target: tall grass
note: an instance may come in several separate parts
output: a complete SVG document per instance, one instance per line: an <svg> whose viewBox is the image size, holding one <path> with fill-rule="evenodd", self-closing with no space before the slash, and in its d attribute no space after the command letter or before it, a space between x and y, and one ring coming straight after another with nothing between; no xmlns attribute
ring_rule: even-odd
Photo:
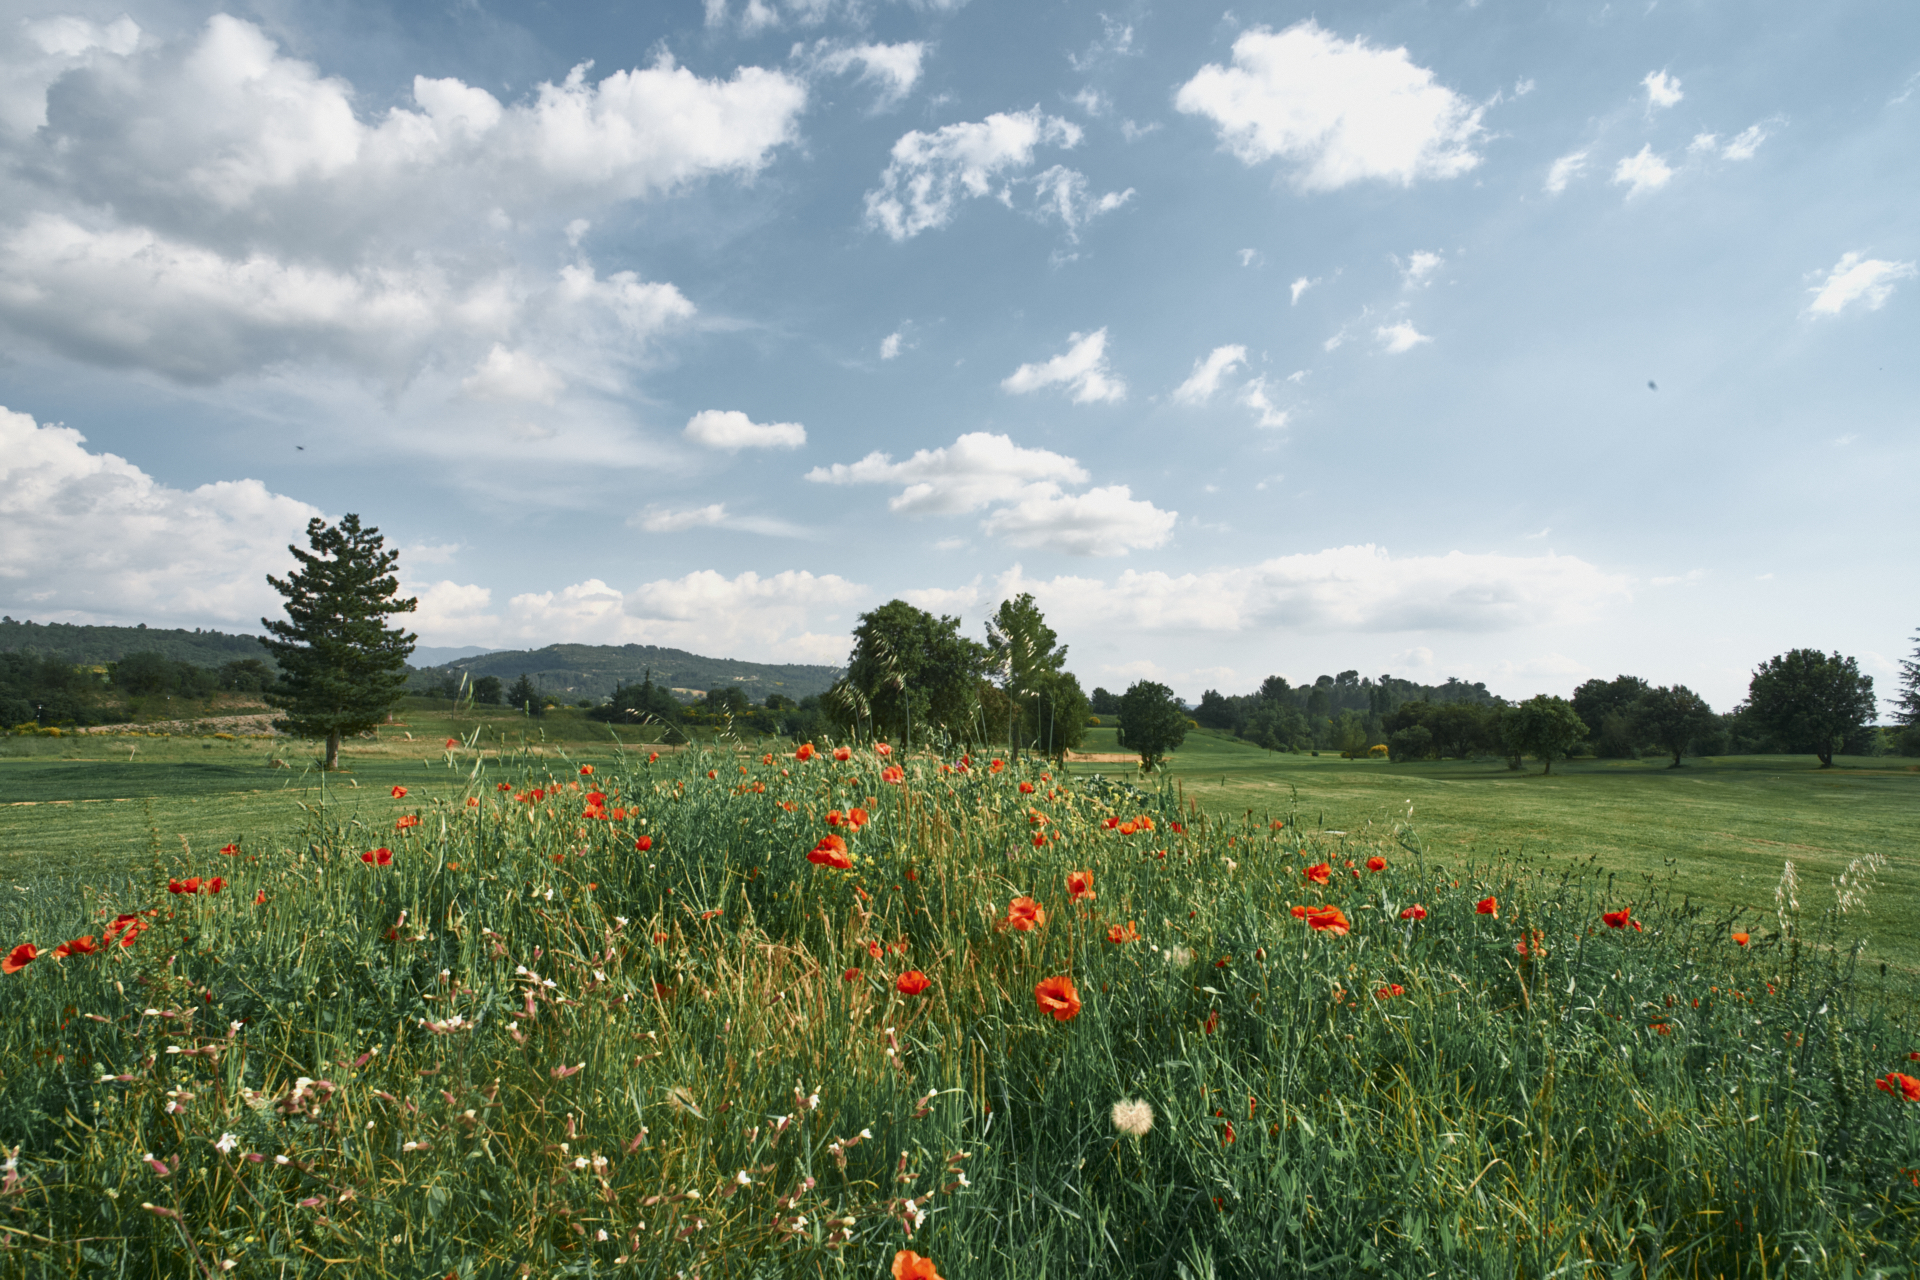
<svg viewBox="0 0 1920 1280"><path fill-rule="evenodd" d="M1346 834L1303 830L1290 812L1212 823L1173 793L920 755L891 783L870 747L843 761L700 751L581 776L548 761L455 775L435 792L318 811L302 840L154 868L143 895L90 898L87 919L26 915L40 957L0 982L0 1267L12 1274L878 1276L903 1246L936 1260L942 1276L1737 1276L1905 1274L1920 1250L1920 1104L1877 1087L1920 1043L1885 1012L1845 940L1846 917L1716 918L1644 881L1430 858L1405 820ZM129 943L54 960L52 946L136 912L148 926ZM1036 1004L1037 982L1070 975L1083 1007L1059 1021ZM807 860L828 833L851 846L850 872ZM1337 906L1352 929L1315 929L1291 907ZM1014 897L1034 898L1046 922L1008 927ZM1091 871L1095 899L1070 900L1068 872ZM932 979L919 995L895 986L909 968ZM859 807L872 819L856 830L826 819Z"/></svg>

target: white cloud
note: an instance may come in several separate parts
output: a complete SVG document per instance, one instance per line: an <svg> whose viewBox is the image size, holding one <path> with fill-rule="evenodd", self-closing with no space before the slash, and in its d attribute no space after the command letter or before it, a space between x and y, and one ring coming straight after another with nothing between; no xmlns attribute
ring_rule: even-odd
<svg viewBox="0 0 1920 1280"><path fill-rule="evenodd" d="M1036 107L1026 112L991 114L982 121L951 124L930 132L910 131L895 142L879 187L865 194L867 226L883 230L896 242L947 224L959 200L994 195L994 184L1006 172L1031 166L1037 146L1073 147L1082 140L1081 127L1064 119L1045 115Z"/></svg>
<svg viewBox="0 0 1920 1280"><path fill-rule="evenodd" d="M981 526L988 533L1019 546L1040 547L1076 555L1113 555L1162 544L1170 534L1178 513L1161 511L1146 500L1134 499L1127 485L1109 486L1073 496L1062 486L1086 483L1089 474L1074 459L1048 451L1017 446L1005 436L971 432L958 438L952 446L920 451L901 463L878 451L857 462L813 469L805 478L818 483L903 485L902 491L889 500L889 509L904 515L954 515L994 507Z"/></svg>
<svg viewBox="0 0 1920 1280"><path fill-rule="evenodd" d="M1431 342L1431 336L1420 333L1411 322L1401 321L1392 325L1375 328L1375 336L1382 344L1387 354L1402 354L1421 344Z"/></svg>
<svg viewBox="0 0 1920 1280"><path fill-rule="evenodd" d="M1721 152L1723 158L1737 161L1751 159L1759 147L1769 135L1766 129L1757 124L1748 127L1728 142Z"/></svg>
<svg viewBox="0 0 1920 1280"><path fill-rule="evenodd" d="M1278 157L1295 164L1295 182L1305 190L1328 191L1370 178L1410 185L1420 178L1450 178L1469 171L1481 161L1471 148L1481 132L1482 110L1435 81L1433 72L1413 64L1405 48L1377 49L1360 37L1347 42L1308 19L1276 34L1263 26L1246 31L1234 43L1232 68L1210 63L1179 89L1174 102L1180 111L1213 119L1225 144L1247 165Z"/></svg>
<svg viewBox="0 0 1920 1280"><path fill-rule="evenodd" d="M565 380L539 359L527 353L511 351L496 342L487 357L461 385L468 395L480 399L534 401L550 405L565 387Z"/></svg>
<svg viewBox="0 0 1920 1280"><path fill-rule="evenodd" d="M1217 391L1223 378L1234 369L1245 364L1247 353L1244 345L1235 344L1216 347L1203 359L1196 359L1192 373L1171 395L1175 401L1190 404L1204 403Z"/></svg>
<svg viewBox="0 0 1920 1280"><path fill-rule="evenodd" d="M883 339L880 345L879 352L881 360L890 360L896 358L900 353L903 339L902 332L895 331Z"/></svg>
<svg viewBox="0 0 1920 1280"><path fill-rule="evenodd" d="M1878 310L1892 294L1895 281L1916 276L1916 263L1871 259L1858 252L1846 252L1831 270L1824 282L1811 290L1816 296L1808 308L1814 315L1836 315L1854 302L1863 302L1868 310Z"/></svg>
<svg viewBox="0 0 1920 1280"><path fill-rule="evenodd" d="M1304 276L1295 279L1291 286L1291 300L1290 305L1296 305L1305 292L1319 283L1319 279L1310 279Z"/></svg>
<svg viewBox="0 0 1920 1280"><path fill-rule="evenodd" d="M1121 131L1124 139L1129 143L1135 142L1160 130L1163 126L1163 122L1155 121L1142 125L1130 119L1122 120Z"/></svg>
<svg viewBox="0 0 1920 1280"><path fill-rule="evenodd" d="M1649 110L1670 107L1682 100L1684 96L1679 78L1670 76L1665 71L1649 72L1641 82L1646 91Z"/></svg>
<svg viewBox="0 0 1920 1280"><path fill-rule="evenodd" d="M1064 494L1047 486L1037 486L1015 502L994 511L982 525L986 532L1018 547L1041 547L1070 554L1100 557L1125 554L1129 549L1149 549L1163 545L1172 534L1178 513L1158 509L1150 501L1133 499L1128 485L1094 488L1081 495Z"/></svg>
<svg viewBox="0 0 1920 1280"><path fill-rule="evenodd" d="M46 124L46 91L55 81L75 68L111 58L125 58L139 46L142 34L138 24L124 14L106 25L75 16L63 15L20 22L16 28L21 39L11 41L0 35L0 131L26 136Z"/></svg>
<svg viewBox="0 0 1920 1280"><path fill-rule="evenodd" d="M1704 570L1694 569L1684 574L1667 576L1658 576L1650 579L1650 585L1657 587L1663 587L1677 585L1692 586L1703 580L1706 575Z"/></svg>
<svg viewBox="0 0 1920 1280"><path fill-rule="evenodd" d="M1589 153L1584 149L1562 156L1555 160L1549 168L1544 188L1548 193L1557 194L1564 191L1569 182L1584 171Z"/></svg>
<svg viewBox="0 0 1920 1280"><path fill-rule="evenodd" d="M1537 625L1583 621L1628 598L1629 580L1573 557L1452 553L1442 556L1395 557L1371 544L1275 558L1251 565L1184 574L1127 571L1110 580L1065 576L1044 580L1025 578L1018 566L998 584L1003 596L1031 590L1055 626L1178 632L1238 632L1286 629L1371 632L1436 631L1493 632Z"/></svg>
<svg viewBox="0 0 1920 1280"><path fill-rule="evenodd" d="M1711 152L1718 146L1718 135L1710 132L1702 132L1695 135L1688 147L1688 152L1696 154Z"/></svg>
<svg viewBox="0 0 1920 1280"><path fill-rule="evenodd" d="M1426 251L1413 251L1403 268L1403 286L1410 289L1424 286L1430 282L1429 277L1444 264L1444 255Z"/></svg>
<svg viewBox="0 0 1920 1280"><path fill-rule="evenodd" d="M917 451L911 458L897 463L887 454L876 451L854 463L813 468L804 478L817 483L902 485L902 492L889 500L889 509L904 515L943 515L965 513L995 503L1012 501L1038 483L1084 484L1089 474L1073 459L1050 451L1016 446L1008 436L977 432L960 435L953 445Z"/></svg>
<svg viewBox="0 0 1920 1280"><path fill-rule="evenodd" d="M1237 255L1243 268L1264 264L1264 256L1259 250L1252 248L1241 248Z"/></svg>
<svg viewBox="0 0 1920 1280"><path fill-rule="evenodd" d="M1030 179L1019 180L1019 184L1031 184L1034 189L1033 213L1042 221L1057 217L1067 229L1070 238L1076 238L1077 230L1089 220L1118 208L1127 203L1136 192L1132 187L1120 192L1108 192L1098 197L1091 196L1089 180L1081 172L1057 164ZM1010 204L1011 184L1006 193Z"/></svg>
<svg viewBox="0 0 1920 1280"><path fill-rule="evenodd" d="M880 91L874 108L877 112L897 105L907 97L921 76L927 45L917 41L888 44L839 45L822 39L809 51L799 44L794 47L792 56L826 74L843 74L857 65L861 68L860 81L875 85Z"/></svg>
<svg viewBox="0 0 1920 1280"><path fill-rule="evenodd" d="M629 526L656 533L672 533L705 528L716 528L781 537L806 537L807 530L782 520L761 516L744 516L729 512L725 504L717 503L699 507L675 509L650 506L628 519Z"/></svg>
<svg viewBox="0 0 1920 1280"><path fill-rule="evenodd" d="M734 451L744 448L796 448L806 444L806 431L802 424L780 422L760 424L753 422L741 411L703 410L692 416L683 431L689 440L710 448Z"/></svg>
<svg viewBox="0 0 1920 1280"><path fill-rule="evenodd" d="M1098 90L1088 86L1075 94L1071 100L1083 110L1089 117L1099 118L1111 110L1111 100Z"/></svg>
<svg viewBox="0 0 1920 1280"><path fill-rule="evenodd" d="M937 614L968 609L979 603L981 599L981 578L977 575L968 585L958 588L921 588L902 591L899 596L917 607Z"/></svg>
<svg viewBox="0 0 1920 1280"><path fill-rule="evenodd" d="M1660 156L1652 152L1650 144L1645 144L1639 153L1633 156L1622 158L1617 164L1611 180L1615 185L1629 185L1628 199L1665 187L1675 172Z"/></svg>
<svg viewBox="0 0 1920 1280"><path fill-rule="evenodd" d="M826 635L814 629L818 623L836 623L838 611L868 594L867 588L835 575L792 570L763 577L750 571L730 579L709 569L676 578L651 581L626 593L596 577L555 590L516 594L499 612L490 609L492 590L482 586L444 582L421 588L421 608L415 628L428 643L526 644L577 643L654 644L762 661L843 662L849 649L844 627Z"/></svg>
<svg viewBox="0 0 1920 1280"><path fill-rule="evenodd" d="M1106 357L1107 331L1104 327L1090 334L1069 334L1070 350L1045 362L1024 364L1001 382L1002 389L1012 393L1020 394L1055 385L1071 388L1073 403L1116 403L1126 398L1125 382L1113 375Z"/></svg>
<svg viewBox="0 0 1920 1280"><path fill-rule="evenodd" d="M636 517L639 527L649 532L681 532L689 529L719 526L726 520L727 514L724 504L713 504L703 507L677 510L651 509Z"/></svg>
<svg viewBox="0 0 1920 1280"><path fill-rule="evenodd" d="M1258 426L1275 429L1284 427L1289 419L1289 412L1276 407L1267 395L1265 376L1254 377L1246 386L1240 402L1257 413Z"/></svg>
<svg viewBox="0 0 1920 1280"><path fill-rule="evenodd" d="M0 408L0 593L15 616L107 623L222 623L256 631L260 617L279 614L281 599L265 582L266 573L284 574L295 567L285 547L304 543L306 523L323 513L303 502L271 492L257 480L222 481L184 490L168 487L120 456L88 450L81 432Z"/></svg>

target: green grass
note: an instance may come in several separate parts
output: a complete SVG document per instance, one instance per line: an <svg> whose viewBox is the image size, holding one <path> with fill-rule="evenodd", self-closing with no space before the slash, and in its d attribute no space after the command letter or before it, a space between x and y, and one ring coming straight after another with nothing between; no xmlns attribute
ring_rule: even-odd
<svg viewBox="0 0 1920 1280"><path fill-rule="evenodd" d="M1412 818L1429 850L1442 856L1489 858L1521 854L1560 863L1588 860L1635 883L1646 878L1716 908L1771 913L1784 861L1795 863L1803 903L1818 910L1832 904L1832 883L1854 859L1876 852L1891 859L1869 913L1848 917L1876 960L1887 960L1908 987L1920 993L1920 863L1910 855L1920 847L1920 760L1838 757L1835 768L1823 771L1811 756L1688 759L1681 769L1666 768L1667 760L1557 762L1548 776L1532 760L1517 774L1500 761L1390 762L1268 752L1224 734L1193 732L1167 771L1189 797L1219 814L1278 814L1294 803L1312 827L1365 833ZM1095 729L1084 751L1117 751L1112 729ZM1109 765L1073 765L1073 773L1130 776L1126 768Z"/></svg>
<svg viewBox="0 0 1920 1280"><path fill-rule="evenodd" d="M549 754L437 772L395 750L355 760L360 789L309 788L301 827L243 839L241 857L173 850L111 894L22 897L7 942L96 935L112 912L151 911L134 946L32 963L0 981L0 1144L10 1149L0 1266L15 1274L367 1275L882 1276L902 1245L936 1259L945 1277L1650 1276L1903 1275L1920 1247L1920 1107L1874 1087L1920 1040L1846 942L1854 918L1808 906L1734 944L1731 916L1547 859L1482 860L1439 848L1402 819L1334 834L1297 806L1280 831L1083 779L1059 787L1033 767L951 774L923 756L897 786L865 752L844 765L702 753L596 764L612 817L588 816L577 764ZM869 809L847 873L808 860L831 810ZM1083 1007L1063 1022L1037 1006L1035 984L1071 974ZM1117 1133L1109 1108L1125 1098L1148 1102L1156 1121L1140 1138ZM1038 898L1050 919L1029 932L1001 925L1016 894ZM1288 908L1328 904L1343 910L1350 933L1316 932ZM191 873L229 880L219 896L169 894L166 879ZM1096 901L1070 901L1067 872L1091 870ZM909 966L932 979L925 994L900 995L893 979ZM1645 929L1604 927L1600 913L1626 907ZM384 768L410 788L402 800L369 783ZM264 811L295 804L290 790L251 798ZM77 762L8 760L21 776ZM1143 938L1111 943L1107 929L1131 920ZM1332 765L1297 772L1337 785ZM1330 862L1324 889L1302 873Z"/></svg>

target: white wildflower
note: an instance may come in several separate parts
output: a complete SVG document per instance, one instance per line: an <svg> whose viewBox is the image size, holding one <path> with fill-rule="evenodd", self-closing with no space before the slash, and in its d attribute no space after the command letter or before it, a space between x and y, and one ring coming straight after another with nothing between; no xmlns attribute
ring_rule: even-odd
<svg viewBox="0 0 1920 1280"><path fill-rule="evenodd" d="M1111 1123L1122 1133L1135 1138L1142 1138L1151 1130L1155 1118L1153 1109L1148 1101L1137 1099L1122 1099L1114 1103L1111 1112Z"/></svg>

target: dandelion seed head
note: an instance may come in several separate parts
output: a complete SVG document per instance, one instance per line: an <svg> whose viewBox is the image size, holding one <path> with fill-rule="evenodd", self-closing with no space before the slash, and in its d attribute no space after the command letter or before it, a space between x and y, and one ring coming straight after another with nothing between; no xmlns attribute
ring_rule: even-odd
<svg viewBox="0 0 1920 1280"><path fill-rule="evenodd" d="M1114 1104L1111 1110L1111 1120L1115 1128L1122 1133L1135 1138L1144 1137L1152 1128L1155 1117L1150 1103L1140 1099L1122 1099Z"/></svg>

